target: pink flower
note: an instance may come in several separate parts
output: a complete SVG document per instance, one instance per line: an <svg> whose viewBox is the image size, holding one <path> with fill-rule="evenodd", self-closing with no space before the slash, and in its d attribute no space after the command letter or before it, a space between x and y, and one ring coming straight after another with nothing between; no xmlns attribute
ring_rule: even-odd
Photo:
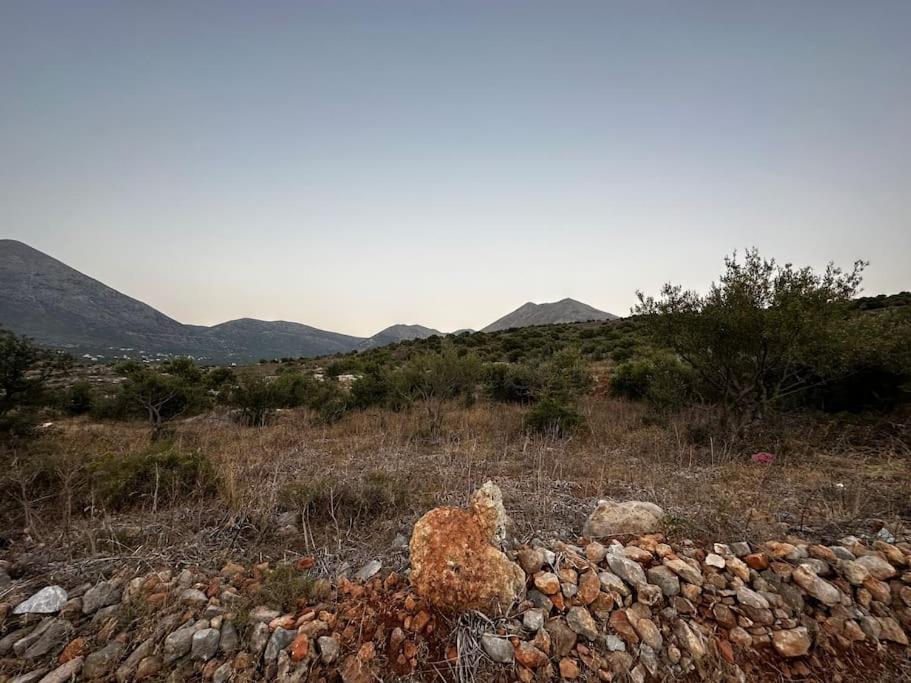
<svg viewBox="0 0 911 683"><path fill-rule="evenodd" d="M752 462L756 463L765 464L771 464L775 459L775 455L765 452L761 452L753 455L751 457Z"/></svg>

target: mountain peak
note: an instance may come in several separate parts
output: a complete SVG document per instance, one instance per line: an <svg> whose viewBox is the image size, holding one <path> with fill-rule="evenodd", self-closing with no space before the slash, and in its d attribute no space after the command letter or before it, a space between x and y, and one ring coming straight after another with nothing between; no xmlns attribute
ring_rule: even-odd
<svg viewBox="0 0 911 683"><path fill-rule="evenodd" d="M512 312L485 327L482 331L489 332L527 326L617 319L618 316L600 310L571 298L567 297L559 301L538 304L531 302L527 302Z"/></svg>

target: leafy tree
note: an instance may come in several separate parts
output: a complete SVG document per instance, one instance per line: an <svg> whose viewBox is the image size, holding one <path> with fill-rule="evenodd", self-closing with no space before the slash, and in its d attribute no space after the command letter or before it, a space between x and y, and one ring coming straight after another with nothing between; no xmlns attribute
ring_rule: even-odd
<svg viewBox="0 0 911 683"><path fill-rule="evenodd" d="M136 361L129 361L118 366L117 372L124 377L123 394L126 400L138 406L146 415L152 431L152 440L158 440L162 434L162 426L165 421L173 418L182 413L188 403L184 383L179 377L159 372L153 368Z"/></svg>
<svg viewBox="0 0 911 683"><path fill-rule="evenodd" d="M741 262L736 254L725 259L725 271L704 296L671 284L665 285L657 299L638 293L639 301L633 312L646 317L646 323L657 340L671 349L694 371L709 396L720 404L722 425L736 435L752 421L762 418L771 406L791 395L806 390L819 377L829 377L838 358L840 331L848 313L852 296L859 290L864 263L859 261L847 272L830 263L821 275L809 267L799 268L762 258L754 248L746 252Z"/></svg>
<svg viewBox="0 0 911 683"><path fill-rule="evenodd" d="M29 339L0 328L0 432L18 435L24 435L29 432L33 422L30 413L43 400L46 380L56 371L64 367L67 361L66 357L40 348Z"/></svg>
<svg viewBox="0 0 911 683"><path fill-rule="evenodd" d="M240 421L244 424L251 426L264 426L270 422L281 402L279 392L261 377L249 374L242 377L238 385L233 388L230 397L230 402L241 410Z"/></svg>

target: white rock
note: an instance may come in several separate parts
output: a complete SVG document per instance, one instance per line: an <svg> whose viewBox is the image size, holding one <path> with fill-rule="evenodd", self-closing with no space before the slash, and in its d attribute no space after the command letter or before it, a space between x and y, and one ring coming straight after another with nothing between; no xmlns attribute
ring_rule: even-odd
<svg viewBox="0 0 911 683"><path fill-rule="evenodd" d="M14 614L49 614L58 612L66 602L68 598L67 591L60 586L56 585L52 585L42 589L23 602L16 606L13 611Z"/></svg>

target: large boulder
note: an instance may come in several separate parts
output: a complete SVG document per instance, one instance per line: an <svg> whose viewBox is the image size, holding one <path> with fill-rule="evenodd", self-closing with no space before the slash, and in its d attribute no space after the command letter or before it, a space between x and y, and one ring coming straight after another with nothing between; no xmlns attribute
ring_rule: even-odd
<svg viewBox="0 0 911 683"><path fill-rule="evenodd" d="M525 575L521 568L507 558L500 548L508 519L502 505L502 493L494 484L488 482L474 494L467 510L453 507L436 508L428 512L415 524L410 543L411 565L411 584L418 595L437 608L457 612L477 610L490 614L503 614L524 591Z"/></svg>
<svg viewBox="0 0 911 683"><path fill-rule="evenodd" d="M660 523L665 514L661 507L649 502L637 501L614 502L602 499L584 524L583 535L592 538L600 538L614 535L627 534L641 534L653 532L659 530Z"/></svg>

